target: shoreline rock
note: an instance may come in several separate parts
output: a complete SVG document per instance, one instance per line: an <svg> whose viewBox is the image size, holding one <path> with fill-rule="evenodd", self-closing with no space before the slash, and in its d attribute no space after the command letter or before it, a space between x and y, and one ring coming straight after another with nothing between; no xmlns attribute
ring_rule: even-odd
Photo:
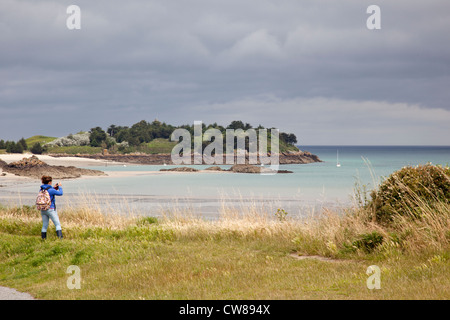
<svg viewBox="0 0 450 320"><path fill-rule="evenodd" d="M78 178L84 175L89 176L106 176L104 172L97 170L79 168L72 166L52 166L40 160L34 155L32 157L23 159L19 161L10 163L9 164L2 160L0 160L0 167L3 172L14 174L18 176L22 176L39 179L44 175L48 175L55 179L63 179Z"/></svg>
<svg viewBox="0 0 450 320"><path fill-rule="evenodd" d="M147 165L164 165L162 164L172 165L171 154L78 154L74 155L70 154L48 154L49 156L56 157L72 157L87 158L91 159L113 161L113 162L134 164ZM287 152L279 154L279 164L304 164L318 162L323 162L318 156L306 151L299 151L297 152ZM247 153L246 160L248 163L249 156ZM226 163L225 155L223 163ZM192 163L194 163L193 156L192 157ZM255 164L260 164L259 161ZM207 164L204 161L203 164Z"/></svg>
<svg viewBox="0 0 450 320"><path fill-rule="evenodd" d="M191 167L179 167L167 169L160 169L160 171L165 171L186 172L212 171L224 172L239 173L249 173L253 174L258 173L293 173L292 171L284 170L280 170L276 171L266 168L254 165L248 164L235 164L231 168L227 170L221 168L217 166L209 167L203 170L199 170Z"/></svg>
<svg viewBox="0 0 450 320"><path fill-rule="evenodd" d="M198 172L199 170L194 168L188 167L175 167L177 168L164 169L160 169L160 171L167 171L184 172Z"/></svg>
<svg viewBox="0 0 450 320"><path fill-rule="evenodd" d="M236 164L231 167L228 171L230 171L236 173L293 173L293 171L285 170L278 170L276 171L266 167L262 167L254 165L248 164Z"/></svg>

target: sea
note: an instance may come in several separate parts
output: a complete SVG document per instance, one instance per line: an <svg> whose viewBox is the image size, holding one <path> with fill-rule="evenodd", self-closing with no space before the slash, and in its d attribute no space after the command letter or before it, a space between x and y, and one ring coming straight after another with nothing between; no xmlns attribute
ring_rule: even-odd
<svg viewBox="0 0 450 320"><path fill-rule="evenodd" d="M404 167L430 163L444 165L450 164L450 146L298 146L302 150L308 151L318 156L323 162L304 164L280 165L280 170L288 170L293 172L270 175L229 173L198 173L144 174L176 166L138 165L110 165L91 168L107 172L116 171L138 171L143 174L128 177L75 179L63 181L65 195L57 200L59 207L88 205L100 207L105 211L117 214L137 214L149 216L176 215L193 215L208 219L214 219L225 214L252 214L262 212L275 215L277 211L282 210L292 216L312 215L326 208L337 209L357 205L359 196L373 189L392 173ZM0 188L0 202L5 204L18 203L31 206L40 185L23 183L16 186L4 186ZM204 169L209 166L192 165L193 168ZM220 165L225 169L231 165Z"/></svg>

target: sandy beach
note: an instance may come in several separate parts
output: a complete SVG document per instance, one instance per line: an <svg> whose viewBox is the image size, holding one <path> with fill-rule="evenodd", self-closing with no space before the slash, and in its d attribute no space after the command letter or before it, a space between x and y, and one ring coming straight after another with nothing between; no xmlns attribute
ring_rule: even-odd
<svg viewBox="0 0 450 320"><path fill-rule="evenodd" d="M100 160L75 157L54 157L46 155L35 155L40 160L52 166L58 166L90 167L94 169L102 171L100 167L105 167L109 165L130 165L122 163ZM8 187L14 185L26 184L27 183L34 182L38 179L24 176L19 176L8 172L4 172L0 167L0 187ZM158 172L135 171L127 172L113 172L109 171L105 176L88 176L84 175L77 179L86 179L116 177L125 177L152 174L157 174ZM10 163L19 161L25 158L29 158L34 155L30 153L25 153L23 154L0 154L0 160L2 160L9 164Z"/></svg>
<svg viewBox="0 0 450 320"><path fill-rule="evenodd" d="M46 155L35 155L40 160L50 165L74 166L77 167L98 166L115 165L123 165L124 163L93 159L84 158L76 157L54 157ZM34 155L30 153L24 153L22 154L0 154L0 159L8 163L20 161L24 158L28 158Z"/></svg>
<svg viewBox="0 0 450 320"><path fill-rule="evenodd" d="M92 167L92 169L103 171L101 167L114 166L138 166L137 164L133 164L118 162L76 157L54 157L47 155L35 155L40 160L48 164L48 165L57 166ZM88 176L84 175L77 179L94 179L117 178L122 178L140 176L159 175L189 174L192 172L166 171L136 171L106 171L104 176ZM13 184L18 184L31 182L37 180L29 177L19 176L5 172L4 173L0 167L0 186L7 186ZM16 162L34 155L30 153L25 153L23 154L0 154L0 159L8 163ZM226 173L226 171L218 171L200 170L196 173Z"/></svg>

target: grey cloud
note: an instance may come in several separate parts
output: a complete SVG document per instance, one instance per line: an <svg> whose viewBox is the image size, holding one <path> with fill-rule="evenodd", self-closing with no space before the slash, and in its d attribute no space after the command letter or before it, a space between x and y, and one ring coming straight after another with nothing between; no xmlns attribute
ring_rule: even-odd
<svg viewBox="0 0 450 320"><path fill-rule="evenodd" d="M371 101L380 105L416 105L425 110L450 109L449 100L450 43L448 35L450 24L447 15L450 5L444 0L421 2L380 0L377 4L382 8L382 30L368 31L364 23L368 16L365 11L371 3L358 0L341 1L323 0L296 1L250 0L126 1L76 1L82 11L82 30L70 31L65 27L66 9L73 1L21 1L3 0L0 5L0 44L0 139L40 133L39 121L26 121L27 125L17 129L27 114L34 115L38 107L48 110L54 136L99 125L106 127L111 123L129 125L140 120L157 118L172 123L189 123L201 117L226 125L226 120L239 117L213 107L218 104L228 104L265 95L276 96L280 103L305 99L317 101ZM266 109L271 120L283 126L295 111L288 108L278 114ZM332 119L325 130L343 131L334 124L344 122L348 116L345 112L332 112ZM244 121L256 124L259 118L247 112ZM328 144L339 143L345 138L330 134ZM363 128L359 128L361 138L374 139ZM303 133L292 124L290 130L298 134ZM309 145L320 142L311 135ZM403 126L408 128L415 120L409 119ZM203 115L198 111L206 106L210 108ZM380 112L388 111L380 106Z"/></svg>

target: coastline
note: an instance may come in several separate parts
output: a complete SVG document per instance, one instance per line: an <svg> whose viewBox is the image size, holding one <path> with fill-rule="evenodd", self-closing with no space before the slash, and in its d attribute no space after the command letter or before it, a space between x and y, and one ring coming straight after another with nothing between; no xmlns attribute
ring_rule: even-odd
<svg viewBox="0 0 450 320"><path fill-rule="evenodd" d="M132 164L151 165L172 165L172 158L170 153L152 154L144 154L139 153L135 154L79 154L75 155L59 154L48 154L55 158L62 158L69 157L72 159L78 158L98 160L107 162ZM297 152L285 152L279 153L279 164L304 164L318 162L323 162L318 156L306 151L299 151ZM246 152L246 163L249 159L249 154ZM191 163L194 163L194 156L191 154ZM226 163L226 156L224 155L223 163ZM259 159L256 164L260 164ZM203 164L207 164L204 161Z"/></svg>
<svg viewBox="0 0 450 320"><path fill-rule="evenodd" d="M87 167L103 166L111 164L118 165L128 164L129 163L117 162L112 163L112 162L108 160L96 159L91 159L83 157L67 156L61 157L57 157L50 155L34 155L39 158L39 160L46 162L49 165L76 166L75 167ZM29 158L34 154L31 153L24 153L22 154L0 154L0 159L8 163L20 161L24 158Z"/></svg>
<svg viewBox="0 0 450 320"><path fill-rule="evenodd" d="M269 197L265 196L248 198L241 195L226 194L222 195L190 194L182 195L142 194L136 193L118 194L108 193L96 193L94 202L101 208L117 208L124 205L144 215L153 214L158 216L167 210L174 211L191 211L194 207L197 213L209 219L215 219L224 207L231 208L238 211L246 211L257 203L257 207L266 208L270 207L272 212L283 203L285 208L290 208L292 214L300 208L310 212L310 208L319 205L316 201L305 200L294 197ZM46 155L36 155L40 160L55 166L63 166L88 167L104 172L105 175L83 175L77 178L55 179L55 182L69 183L69 185L84 185L83 181L97 181L102 184L117 183L118 180L129 178L150 177L177 177L204 174L221 175L228 174L233 176L234 172L222 170L223 171L206 170L202 169L194 172L184 171L149 171L139 170L139 165L117 162L113 162L96 159L87 159L79 157L54 157ZM0 203L11 205L31 203L35 197L34 186L40 184L39 179L30 177L18 176L13 173L4 173L0 167ZM87 195L82 191L75 192L73 187L60 202L63 207L72 207L75 203L79 203ZM0 159L8 163L15 162L31 156L31 154L1 154ZM133 166L134 170L101 170L111 165L118 166ZM332 206L333 204L329 202L320 205Z"/></svg>
<svg viewBox="0 0 450 320"><path fill-rule="evenodd" d="M176 174L187 174L192 173L191 171L181 170L163 169L156 171L114 171L102 170L98 167L117 166L138 166L143 164L130 162L122 162L104 159L92 158L87 158L80 156L60 156L56 157L51 155L34 155L30 153L26 153L22 154L0 154L0 161L2 160L8 163L17 162L30 157L35 156L40 160L51 166L75 167L78 168L89 167L98 171L102 171L105 175L82 175L77 178L66 178L69 179L81 179L104 178L123 178L139 176ZM3 182L31 182L39 179L18 175L8 172L4 172L0 166L0 188ZM219 173L234 173L226 170L207 170L206 168L195 171L195 173L202 173L206 174Z"/></svg>

